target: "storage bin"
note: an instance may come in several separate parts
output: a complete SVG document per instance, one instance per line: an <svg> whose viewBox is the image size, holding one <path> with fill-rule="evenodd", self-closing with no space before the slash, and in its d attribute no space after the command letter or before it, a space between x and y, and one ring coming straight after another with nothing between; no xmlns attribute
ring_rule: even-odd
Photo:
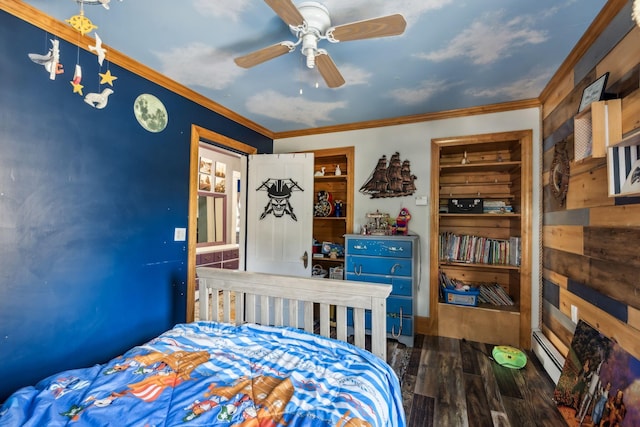
<svg viewBox="0 0 640 427"><path fill-rule="evenodd" d="M444 302L451 304L469 306L478 306L479 289L475 288L470 288L468 291L452 289L444 288Z"/></svg>

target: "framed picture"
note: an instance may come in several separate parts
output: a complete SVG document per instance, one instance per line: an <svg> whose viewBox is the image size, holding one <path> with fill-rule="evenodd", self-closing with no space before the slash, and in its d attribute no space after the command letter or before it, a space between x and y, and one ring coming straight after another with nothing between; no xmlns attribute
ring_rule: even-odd
<svg viewBox="0 0 640 427"><path fill-rule="evenodd" d="M200 157L200 161L199 170L202 173L207 174L211 174L213 161L211 159L204 157Z"/></svg>
<svg viewBox="0 0 640 427"><path fill-rule="evenodd" d="M577 325L562 372L554 392L554 399L561 414L569 426L601 426L614 427L637 426L640 421L636 387L640 378L640 361L627 352L613 340L607 337L581 319Z"/></svg>
<svg viewBox="0 0 640 427"><path fill-rule="evenodd" d="M226 176L226 164L221 162L216 162L215 169L215 176L221 178L225 178Z"/></svg>
<svg viewBox="0 0 640 427"><path fill-rule="evenodd" d="M609 72L606 72L583 90L581 101L579 106L578 113L582 111L586 108L593 102L602 100L605 90Z"/></svg>
<svg viewBox="0 0 640 427"><path fill-rule="evenodd" d="M608 153L607 160L609 192L609 197L628 196L636 196L640 195L640 146L634 145L635 146L610 147Z"/></svg>
<svg viewBox="0 0 640 427"><path fill-rule="evenodd" d="M225 193L226 191L226 180L227 179L216 176L215 181L214 192L219 193Z"/></svg>
<svg viewBox="0 0 640 427"><path fill-rule="evenodd" d="M208 174L199 173L199 190L204 191L211 191L211 176Z"/></svg>

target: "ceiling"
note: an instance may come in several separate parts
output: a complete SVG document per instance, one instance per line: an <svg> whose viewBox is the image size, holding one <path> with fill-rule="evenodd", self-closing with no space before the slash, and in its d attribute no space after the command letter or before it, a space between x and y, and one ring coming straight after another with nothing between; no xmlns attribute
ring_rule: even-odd
<svg viewBox="0 0 640 427"><path fill-rule="evenodd" d="M237 66L232 59L285 40L296 41L289 28L263 0L110 0L108 11L103 6L84 4L84 14L98 27L95 31L105 44L275 133L385 119L537 98L606 2L600 0L321 0L330 12L332 26L398 13L404 15L407 25L404 34L391 37L335 43L321 40L318 47L326 49L346 80L342 87L329 89L316 69L308 69L299 49L246 70ZM80 12L79 0L23 0L62 22Z"/></svg>

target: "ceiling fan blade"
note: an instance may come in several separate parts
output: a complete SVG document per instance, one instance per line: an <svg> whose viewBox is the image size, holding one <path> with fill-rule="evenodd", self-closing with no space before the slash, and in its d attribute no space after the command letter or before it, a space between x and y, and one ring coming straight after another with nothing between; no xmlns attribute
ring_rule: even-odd
<svg viewBox="0 0 640 427"><path fill-rule="evenodd" d="M304 23L304 19L302 15L294 4L291 0L264 0L284 22L291 26L296 27L302 26Z"/></svg>
<svg viewBox="0 0 640 427"><path fill-rule="evenodd" d="M293 50L292 44L286 42L282 42L253 52L243 56L234 59L234 62L239 66L245 68L250 68L269 60L288 53Z"/></svg>
<svg viewBox="0 0 640 427"><path fill-rule="evenodd" d="M338 42L399 35L405 31L406 26L406 22L404 18L400 13L392 15L340 25L331 29L327 30L327 36L330 41L334 42Z"/></svg>
<svg viewBox="0 0 640 427"><path fill-rule="evenodd" d="M325 81L328 87L332 88L336 88L342 86L345 82L345 80L337 68L335 64L326 51L320 51L315 59L317 68L320 73Z"/></svg>

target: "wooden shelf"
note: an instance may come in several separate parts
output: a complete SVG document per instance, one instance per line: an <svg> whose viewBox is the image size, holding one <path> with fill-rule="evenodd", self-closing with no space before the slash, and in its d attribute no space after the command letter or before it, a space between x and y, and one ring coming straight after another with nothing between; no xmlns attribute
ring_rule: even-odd
<svg viewBox="0 0 640 427"><path fill-rule="evenodd" d="M460 307L466 309L484 310L504 312L519 313L520 309L519 305L517 304L510 306L506 305L502 306L487 304L482 303L475 307L471 306L463 306L454 304L450 304L440 301L439 303L440 305L453 306Z"/></svg>
<svg viewBox="0 0 640 427"><path fill-rule="evenodd" d="M442 217L460 217L482 219L508 218L520 218L522 214L516 213L491 213L473 214L451 213L440 213L439 215Z"/></svg>
<svg viewBox="0 0 640 427"><path fill-rule="evenodd" d="M344 263L345 260L344 257L332 258L327 257L319 258L321 257L315 258L317 257L312 257L312 260L315 262L327 262Z"/></svg>
<svg viewBox="0 0 640 427"><path fill-rule="evenodd" d="M336 220L345 221L347 218L343 216L341 217L332 216L322 217L318 216L314 216L314 220Z"/></svg>
<svg viewBox="0 0 640 427"><path fill-rule="evenodd" d="M444 194L440 194L439 198L443 199L458 198L471 198L494 199L513 199L516 197L513 195L506 195L502 193L481 193L480 195L476 194L460 193L448 193Z"/></svg>
<svg viewBox="0 0 640 427"><path fill-rule="evenodd" d="M614 100L592 102L586 109L577 114L574 118L574 162L581 162L594 158L605 158L607 147L617 143L622 137L621 106L621 99L612 99Z"/></svg>
<svg viewBox="0 0 640 427"><path fill-rule="evenodd" d="M506 172L515 170L519 168L522 162L518 161L505 161L503 162L490 162L482 163L460 164L448 164L440 165L441 174L471 172L485 172L489 171Z"/></svg>
<svg viewBox="0 0 640 427"><path fill-rule="evenodd" d="M446 266L468 268L496 269L497 270L512 270L519 271L520 267L519 266L500 264L471 263L459 262L451 262L443 260L439 261L439 266Z"/></svg>
<svg viewBox="0 0 640 427"><path fill-rule="evenodd" d="M320 180L318 181L327 180L348 180L348 176L345 174L341 174L343 175L330 175L318 176L314 176L314 180Z"/></svg>

